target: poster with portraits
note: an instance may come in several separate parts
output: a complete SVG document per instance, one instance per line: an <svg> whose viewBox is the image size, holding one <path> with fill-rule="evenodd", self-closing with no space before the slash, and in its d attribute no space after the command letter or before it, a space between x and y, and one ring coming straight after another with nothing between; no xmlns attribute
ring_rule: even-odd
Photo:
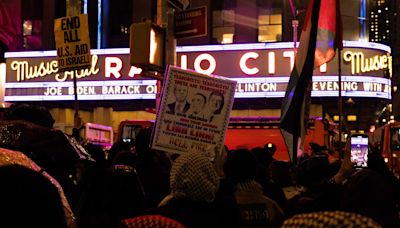
<svg viewBox="0 0 400 228"><path fill-rule="evenodd" d="M211 157L215 147L221 148L224 142L225 134L228 125L230 113L233 104L236 82L222 77L214 76L210 76L172 66L169 66L166 72L160 104L153 133L151 148L169 152L181 154L186 152L193 151L205 153Z"/></svg>

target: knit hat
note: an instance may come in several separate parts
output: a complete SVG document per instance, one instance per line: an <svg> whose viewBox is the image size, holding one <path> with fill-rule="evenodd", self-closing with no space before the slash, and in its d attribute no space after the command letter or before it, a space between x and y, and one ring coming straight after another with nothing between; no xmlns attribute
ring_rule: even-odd
<svg viewBox="0 0 400 228"><path fill-rule="evenodd" d="M214 200L215 194L218 190L219 186L219 178L212 164L206 156L200 153L189 152L178 157L175 161L171 169L170 182L171 193L174 198L188 198L195 201L203 201L210 202Z"/></svg>
<svg viewBox="0 0 400 228"><path fill-rule="evenodd" d="M184 226L178 222L170 218L159 215L142 215L144 216L140 216L128 219L125 219L121 221L121 227L134 228L184 228Z"/></svg>
<svg viewBox="0 0 400 228"><path fill-rule="evenodd" d="M322 212L318 212L303 214L299 214L289 219L285 220L281 228L306 227L312 228L313 227L322 227L343 228L347 227L368 228L375 228L382 227L375 222L375 221L368 217L361 215L353 213L340 211L326 211Z"/></svg>

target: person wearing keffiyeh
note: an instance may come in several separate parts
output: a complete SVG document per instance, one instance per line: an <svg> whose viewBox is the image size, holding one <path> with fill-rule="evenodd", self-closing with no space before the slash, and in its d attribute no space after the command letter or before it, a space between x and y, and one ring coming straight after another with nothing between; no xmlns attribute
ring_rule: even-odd
<svg viewBox="0 0 400 228"><path fill-rule="evenodd" d="M235 209L237 213L232 213L229 217L225 215L223 222L229 222L231 227L279 227L283 221L284 213L277 203L263 194L263 189L260 183L256 182L257 166L257 162L255 157L248 149L240 149L229 152L224 165L225 180L221 184L221 190L218 194L218 199L224 198L229 199L229 194L232 197L231 202L227 201L221 202L226 209L229 202L230 207ZM237 222L235 224L231 224L232 220Z"/></svg>
<svg viewBox="0 0 400 228"><path fill-rule="evenodd" d="M149 214L159 214L173 219L181 223L186 227L220 227L220 225L214 204L215 195L219 187L219 177L216 172L213 165L205 155L198 153L189 152L189 153L181 155L176 159L172 167L170 177L170 186L171 192L160 204L158 208L155 208L148 211Z"/></svg>

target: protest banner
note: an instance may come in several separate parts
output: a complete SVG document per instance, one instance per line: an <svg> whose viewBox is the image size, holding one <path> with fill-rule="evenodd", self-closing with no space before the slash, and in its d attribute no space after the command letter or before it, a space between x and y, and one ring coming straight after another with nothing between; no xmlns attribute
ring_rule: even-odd
<svg viewBox="0 0 400 228"><path fill-rule="evenodd" d="M87 14L81 14L76 16L66 17L56 19L54 25L55 40L56 44L58 67L59 72L90 68L91 64L90 47L90 41L88 29L88 18Z"/></svg>
<svg viewBox="0 0 400 228"><path fill-rule="evenodd" d="M161 102L157 115L155 127L153 133L152 148L169 152L181 154L186 152L193 151L208 153L213 153L215 147L221 148L223 146L225 134L228 124L230 112L233 104L236 82L222 77L214 76L210 76L178 68L170 65L166 73Z"/></svg>

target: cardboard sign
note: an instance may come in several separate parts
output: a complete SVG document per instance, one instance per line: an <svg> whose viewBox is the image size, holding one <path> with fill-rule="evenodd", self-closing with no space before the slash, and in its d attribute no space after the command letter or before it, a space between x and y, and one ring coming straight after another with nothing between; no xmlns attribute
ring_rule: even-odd
<svg viewBox="0 0 400 228"><path fill-rule="evenodd" d="M191 151L195 151L209 154L214 152L215 147L221 148L223 145L225 134L228 124L230 112L233 104L236 82L222 77L210 76L186 70L171 66L169 66L165 78L161 103L157 115L155 127L153 134L152 148L174 153L183 153Z"/></svg>
<svg viewBox="0 0 400 228"><path fill-rule="evenodd" d="M90 68L91 64L90 47L90 41L88 29L88 18L87 14L81 14L76 16L59 18L55 20L54 27L55 38L57 54L58 68L58 72Z"/></svg>

